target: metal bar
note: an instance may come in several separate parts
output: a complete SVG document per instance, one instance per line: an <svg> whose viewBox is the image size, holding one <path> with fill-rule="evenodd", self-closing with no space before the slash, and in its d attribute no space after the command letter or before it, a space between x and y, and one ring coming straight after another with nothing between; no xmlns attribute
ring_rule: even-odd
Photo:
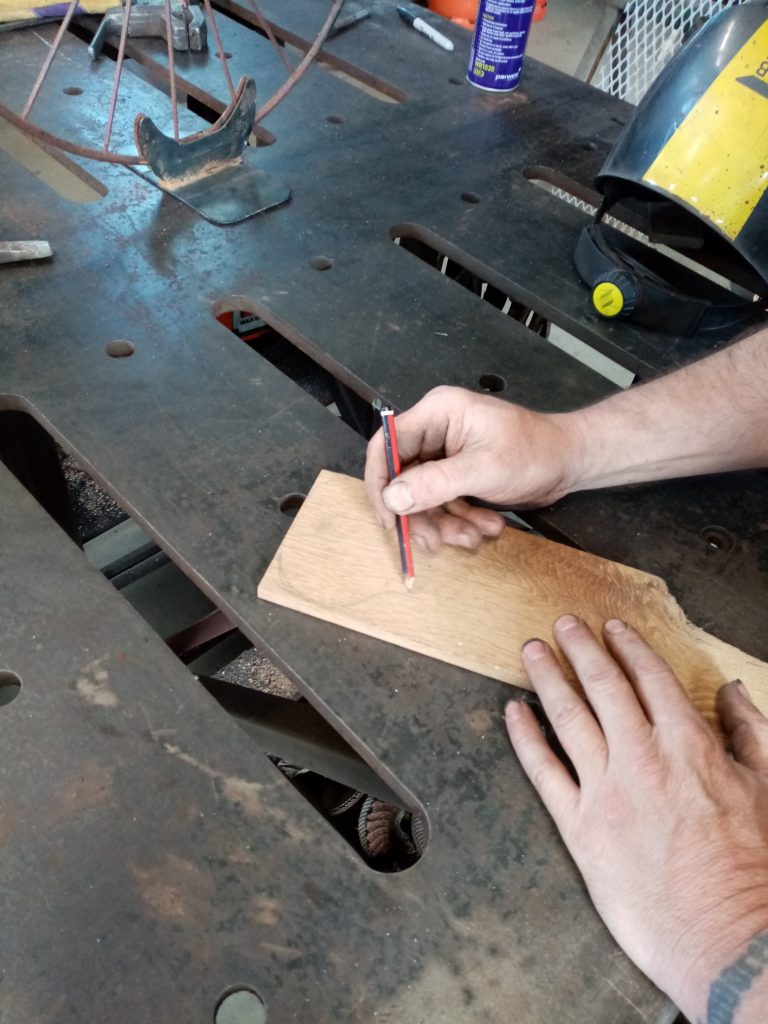
<svg viewBox="0 0 768 1024"><path fill-rule="evenodd" d="M21 118L26 120L38 96L53 61L59 48L72 16L76 9L78 0L71 0L53 43L43 64L22 111Z"/></svg>
<svg viewBox="0 0 768 1024"><path fill-rule="evenodd" d="M167 50L169 70L169 79L174 140L179 141L178 112L178 107L177 92L175 74L175 59L173 45L173 36L171 6L171 0L165 0L165 12L167 32Z"/></svg>
<svg viewBox="0 0 768 1024"><path fill-rule="evenodd" d="M166 642L170 649L179 657L184 657L193 651L214 640L224 638L237 629L220 610L216 609L202 619L166 638Z"/></svg>
<svg viewBox="0 0 768 1024"><path fill-rule="evenodd" d="M123 21L119 43L113 83L103 145L105 152L109 149L112 129L124 59L126 41L128 35L130 19L133 6L132 0L125 0Z"/></svg>
<svg viewBox="0 0 768 1024"><path fill-rule="evenodd" d="M211 0L203 0L206 13L210 21L211 29L216 43L218 56L220 60L231 99L234 100L235 96L235 90L229 69L227 60L211 3Z"/></svg>
<svg viewBox="0 0 768 1024"><path fill-rule="evenodd" d="M197 676L201 683L216 700L257 743L264 752L277 755L291 763L401 807L404 801L354 750L310 704L254 690L221 679Z"/></svg>

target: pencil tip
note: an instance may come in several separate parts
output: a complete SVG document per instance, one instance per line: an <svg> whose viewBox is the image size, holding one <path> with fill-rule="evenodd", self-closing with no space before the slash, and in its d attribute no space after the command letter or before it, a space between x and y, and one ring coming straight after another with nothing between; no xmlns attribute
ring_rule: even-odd
<svg viewBox="0 0 768 1024"><path fill-rule="evenodd" d="M411 576L412 577L404 577L404 583L406 588L410 591L412 590L415 584L415 577Z"/></svg>

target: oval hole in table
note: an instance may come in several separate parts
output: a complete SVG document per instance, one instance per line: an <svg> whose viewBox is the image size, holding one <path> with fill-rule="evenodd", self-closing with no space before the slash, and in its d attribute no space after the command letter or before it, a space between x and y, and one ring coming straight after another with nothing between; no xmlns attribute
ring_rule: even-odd
<svg viewBox="0 0 768 1024"><path fill-rule="evenodd" d="M135 351L134 345L129 341L125 339L115 339L106 343L105 347L105 351L107 355L113 358L124 358L132 355Z"/></svg>
<svg viewBox="0 0 768 1024"><path fill-rule="evenodd" d="M333 266L333 259L323 255L317 255L319 256L312 257L309 262L311 267L319 271L325 271L331 269Z"/></svg>

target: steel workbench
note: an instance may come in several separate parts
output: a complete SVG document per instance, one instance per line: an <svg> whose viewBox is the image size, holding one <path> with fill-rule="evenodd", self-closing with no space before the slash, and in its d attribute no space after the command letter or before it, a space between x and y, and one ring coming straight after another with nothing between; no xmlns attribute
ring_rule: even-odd
<svg viewBox="0 0 768 1024"><path fill-rule="evenodd" d="M509 750L500 715L508 687L257 601L256 586L290 522L279 507L286 495L305 494L321 467L361 473L365 439L216 321L226 309L254 313L338 379L359 410L377 396L404 409L437 382L490 389L538 409L565 410L607 395L613 385L435 267L442 257L646 379L701 355L704 344L598 321L571 264L575 238L587 216L535 182L586 189L628 115L626 105L530 60L519 93L490 97L464 83L469 37L448 25L457 49L448 55L402 25L388 1L368 0L373 16L329 42L303 81L261 126L258 164L292 186L288 204L233 226L216 227L126 167L71 161L103 193L97 203L67 202L0 150L0 238L48 238L55 258L0 269L0 435L11 414L31 417L109 491L223 612L299 684L303 693L408 807L422 807L430 825L428 850L413 868L393 875L374 871L325 823L5 468L0 467L0 669L21 679L19 698L0 709L0 982L1 1024L212 1022L221 996L241 986L261 994L269 1023L514 1021L518 1024L665 1024L676 1012L619 951L596 915L554 827ZM532 518L545 534L662 575L693 621L759 657L768 657L764 607L768 588L768 481L759 473L572 496ZM71 32L46 84L35 121L48 129L98 145L113 66L108 56L91 63L82 33ZM160 41L133 40L118 105L115 135L128 146L133 115L141 109L168 129L166 50ZM251 74L264 97L285 78L286 70L240 0L220 0L218 19L234 75ZM183 135L207 125L228 101L211 53L176 57ZM17 111L42 61L54 27L0 35L0 103ZM265 0L261 7L292 52L306 50L328 8L322 0ZM112 359L104 346L117 338L131 342L133 355Z"/></svg>

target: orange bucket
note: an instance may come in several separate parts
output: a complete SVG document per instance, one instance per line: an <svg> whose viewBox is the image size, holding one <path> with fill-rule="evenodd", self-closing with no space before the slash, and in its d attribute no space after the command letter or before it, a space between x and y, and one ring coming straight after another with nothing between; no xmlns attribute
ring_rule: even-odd
<svg viewBox="0 0 768 1024"><path fill-rule="evenodd" d="M428 6L430 10L468 29L474 28L478 6L478 0L428 0ZM548 0L535 0L535 6L533 18L534 22L542 20L546 14Z"/></svg>
<svg viewBox="0 0 768 1024"><path fill-rule="evenodd" d="M477 0L428 0L428 6L430 10L442 16L467 29L474 29L478 6Z"/></svg>

